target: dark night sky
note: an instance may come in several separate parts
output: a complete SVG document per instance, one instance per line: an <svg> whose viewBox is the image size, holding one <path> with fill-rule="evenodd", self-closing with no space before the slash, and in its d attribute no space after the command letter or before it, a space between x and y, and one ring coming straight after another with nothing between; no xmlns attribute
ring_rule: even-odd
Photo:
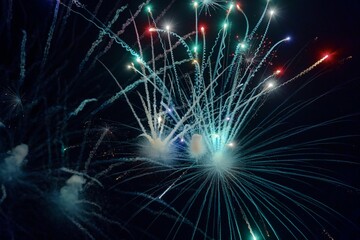
<svg viewBox="0 0 360 240"><path fill-rule="evenodd" d="M8 150L23 142L29 144L29 164L25 181L31 181L30 185L15 186L9 191L7 200L0 206L0 239L63 239L66 235L70 239L85 238L72 223L58 215L42 196L48 195L69 177L55 170L53 175L47 168L59 169L64 164L70 168L74 166L70 160L56 161L51 165L47 160L52 153L52 159L61 159L61 153L57 152L61 143L55 141L62 136L68 140L68 144L79 145L90 121L93 128L104 126L106 122L116 123L118 129L101 150L115 153L115 157L122 157L122 151L135 141L129 139L137 135L121 124L134 124L129 109L122 109L120 115L116 104L90 118L91 109L85 109L78 121L72 120L61 130L64 114L79 105L82 99L97 97L103 101L117 92L117 87L102 66L98 63L76 79L79 63L98 34L98 30L78 15L72 13L66 28L59 37L60 29L56 29L45 71L40 71L43 52L54 11L54 0L2 0L0 4L0 95L0 121L6 126L6 130L0 130L0 161ZM275 41L291 35L292 40L279 49L273 62L275 66L283 66L286 70L282 78L288 79L320 58L327 51L331 56L323 72L297 100L305 100L327 91L331 93L290 120L295 124L303 124L346 116L346 120L331 127L314 133L320 135L327 131L334 135L353 135L343 140L344 145L329 145L331 151L359 164L360 152L360 70L360 0L331 1L319 0L273 0L277 15L271 24L268 38ZM360 239L360 191L330 185L314 184L315 189L302 189L310 194L318 194L318 198L325 201L333 209L340 212L349 222L337 216L330 216L329 221L337 226L337 231L324 227L336 239ZM164 229L171 228L172 222L164 222L168 218L160 218L147 230L147 223L153 221L153 215L146 211L131 223L130 234L99 221L92 222L113 239L164 239ZM135 201L131 196L124 197L119 193L124 189L102 190L101 195L94 192L90 196L102 203L107 217L125 222L144 200ZM192 31L193 23L190 1L178 0L164 17L164 21L171 21L179 35ZM110 68L114 75L127 84L134 80L131 72L124 70L129 56L116 46L100 59ZM328 169L347 184L360 189L360 170L357 164L332 164ZM19 75L19 61L22 30L27 31L27 74L23 86L18 88L14 81ZM128 3L132 13L136 12L139 0L105 0L97 16L101 19L106 19L114 8ZM240 2L252 25L261 16L265 0L242 0ZM13 109L6 94L13 91L22 96L25 106L37 106ZM212 11L212 17L201 16L201 23L211 23L209 35L217 33L217 11ZM270 99L277 103L280 97L288 96L301 82L283 88ZM124 187L129 191L140 192L146 181L155 181L146 177ZM308 239L332 239L325 235L320 227L311 222L309 227L315 234ZM133 47L136 39L131 24L122 37ZM171 1L152 1L155 17ZM136 19L140 32L146 28L146 15L142 13ZM93 140L84 151L90 151L99 134L90 131L89 138ZM92 12L98 0L82 1ZM128 10L119 19L118 28L130 15ZM131 198L133 205L126 210L116 207L127 203ZM13 15L9 22L9 3L13 4ZM235 23L231 28L241 33L242 28ZM280 238L291 239L284 232L279 232ZM64 7L60 6L60 18L64 16ZM104 178L105 184L113 185L110 179ZM69 159L77 156L78 152L67 155ZM95 231L95 236L100 240L102 235ZM55 139L49 146L49 135ZM156 206L152 209L160 210L163 206ZM94 167L103 170L100 164ZM125 103L122 99L115 104ZM163 179L164 175L160 174L159 179ZM18 192L23 192L18 199ZM105 155L106 160L112 159ZM143 235L138 232L148 232Z"/></svg>

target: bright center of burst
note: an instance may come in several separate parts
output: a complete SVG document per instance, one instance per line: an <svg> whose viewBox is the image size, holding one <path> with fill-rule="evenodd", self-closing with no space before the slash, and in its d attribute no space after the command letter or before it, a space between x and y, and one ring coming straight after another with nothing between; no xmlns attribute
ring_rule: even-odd
<svg viewBox="0 0 360 240"><path fill-rule="evenodd" d="M269 89L273 88L275 85L273 82L268 82L266 88Z"/></svg>
<svg viewBox="0 0 360 240"><path fill-rule="evenodd" d="M225 151L218 151L214 153L212 157L212 162L214 167L217 172L221 173L225 171L227 171L231 168L232 162L231 154L230 154Z"/></svg>

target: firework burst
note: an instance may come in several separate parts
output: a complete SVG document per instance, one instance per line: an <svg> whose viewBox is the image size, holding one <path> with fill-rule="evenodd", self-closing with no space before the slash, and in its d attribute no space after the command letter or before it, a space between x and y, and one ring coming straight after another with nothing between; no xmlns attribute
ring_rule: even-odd
<svg viewBox="0 0 360 240"><path fill-rule="evenodd" d="M27 3L4 2L6 16L0 30L11 29L3 46L19 53L11 60L1 64L4 82L1 88L0 135L0 224L7 227L0 229L0 237L35 238L59 238L58 232L75 232L76 237L122 239L156 238L190 239L314 239L314 225L330 238L332 221L327 216L343 217L318 197L316 191L323 186L335 185L342 189L357 190L342 182L326 169L329 165L349 164L345 157L328 150L351 136L345 134L332 134L330 129L343 123L346 117L317 121L299 122L297 118L315 103L325 97L328 93L303 98L302 93L327 69L325 64L333 54L325 54L292 75L290 65L285 66L286 74L274 67L290 38L285 36L274 42L269 35L276 12L267 0L258 20L254 21L238 3L227 1L191 1L193 20L184 19L186 32L180 34L182 27L164 20L176 1L171 1L157 16L147 0L134 7L118 3L109 9L103 0L99 0L96 4L70 0L43 3L50 13L46 27L30 26L19 30L10 26L25 25L25 18L13 18ZM203 23L204 19L214 23L215 14L221 16L221 23L214 29ZM49 228L44 234L42 224L28 224L35 219ZM25 213L24 206L29 204L36 206ZM238 22L246 28L238 33ZM120 118L121 123L117 126L114 120ZM292 94L283 94L291 88Z"/></svg>

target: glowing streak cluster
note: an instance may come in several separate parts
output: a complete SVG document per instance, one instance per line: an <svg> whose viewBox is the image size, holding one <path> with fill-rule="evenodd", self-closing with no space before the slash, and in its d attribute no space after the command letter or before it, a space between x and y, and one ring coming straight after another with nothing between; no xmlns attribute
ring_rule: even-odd
<svg viewBox="0 0 360 240"><path fill-rule="evenodd" d="M261 70L268 69L267 61L282 43L290 41L289 36L266 48L265 39L270 27L271 21L276 13L275 9L270 9L268 0L262 15L251 30L248 18L239 5L230 4L226 6L226 12L222 28L218 31L216 39L208 52L205 27L198 25L199 12L209 13L208 7L220 6L223 1L193 1L195 15L194 44L174 32L169 24L165 24L163 29L158 27L152 16L152 11L148 7L148 32L151 41L150 52L145 54L141 44L141 39L137 37L138 52L120 39L116 41L135 57L137 61L129 63L128 68L140 76L144 89L138 95L145 118L141 118L128 97L129 92L123 91L124 95L145 140L142 144L142 156L152 162L172 165L174 159L190 162L190 167L184 169L180 176L158 195L158 199L164 199L167 193L176 187L191 188L191 182L205 175L206 179L192 197L193 201L202 193L204 200L193 228L199 229L201 220L214 215L218 224L217 229L214 233L218 239L224 234L240 240L244 234L239 231L239 219L232 209L238 209L253 239L256 239L255 231L265 238L265 232L256 222L253 211L256 211L277 238L279 237L265 212L277 212L288 207L274 201L274 196L265 192L272 189L275 195L292 194L309 204L313 199L257 175L261 171L272 175L287 168L289 178L296 170L286 165L263 170L256 164L261 158L250 154L291 134L285 133L266 143L261 143L257 148L243 141L255 142L263 133L248 131L251 121L264 103L268 95L274 90L308 73L324 61L326 57L321 59L291 79L278 83L281 70L276 70L270 73ZM231 16L236 8L244 18L247 25L241 41L233 50L227 43L230 36ZM292 226L298 234L305 236L287 215L283 214L277 220L295 236L288 226ZM179 47L185 50L187 58L176 60ZM180 213L186 215L194 205L190 203ZM229 48L233 51L232 58L226 57ZM311 172L301 172L301 176L308 177ZM268 121L277 121L270 117L262 123L266 125ZM282 149L272 149L273 154L278 152ZM301 224L297 215L294 222ZM195 173L190 174L188 169L194 169ZM297 200L288 200L296 205ZM194 229L193 240L197 233ZM169 112L169 106L175 106ZM312 215L310 211L306 209L307 214ZM260 31L260 38L255 37ZM157 41L161 46L154 46ZM248 149L241 153L242 148ZM326 177L322 181L329 181ZM247 200L241 200L245 196ZM206 225L201 227L210 228Z"/></svg>

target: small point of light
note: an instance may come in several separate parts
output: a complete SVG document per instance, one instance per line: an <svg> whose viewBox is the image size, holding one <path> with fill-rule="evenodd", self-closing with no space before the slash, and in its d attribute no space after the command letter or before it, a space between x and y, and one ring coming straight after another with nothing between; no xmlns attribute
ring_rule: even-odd
<svg viewBox="0 0 360 240"><path fill-rule="evenodd" d="M272 16L277 13L276 12L274 9L273 9L272 8L269 12L271 17Z"/></svg>
<svg viewBox="0 0 360 240"><path fill-rule="evenodd" d="M237 9L240 10L241 10L241 8L239 4L236 4Z"/></svg>
<svg viewBox="0 0 360 240"><path fill-rule="evenodd" d="M229 121L230 119L230 117L226 117L226 120Z"/></svg>
<svg viewBox="0 0 360 240"><path fill-rule="evenodd" d="M150 32L154 32L155 30L155 28L151 27L150 27L148 31Z"/></svg>
<svg viewBox="0 0 360 240"><path fill-rule="evenodd" d="M282 71L283 70L279 69L277 70L276 70L274 74L277 75L281 73Z"/></svg>
<svg viewBox="0 0 360 240"><path fill-rule="evenodd" d="M218 134L213 134L213 138L219 138L221 136Z"/></svg>
<svg viewBox="0 0 360 240"><path fill-rule="evenodd" d="M148 6L147 9L147 10L150 14L151 11L151 8L152 7Z"/></svg>
<svg viewBox="0 0 360 240"><path fill-rule="evenodd" d="M194 59L192 62L193 64L197 64L198 63L197 59Z"/></svg>
<svg viewBox="0 0 360 240"><path fill-rule="evenodd" d="M234 147L236 145L232 142L231 142L227 145L230 147Z"/></svg>
<svg viewBox="0 0 360 240"><path fill-rule="evenodd" d="M180 141L181 142L183 143L185 141L184 138L181 138Z"/></svg>
<svg viewBox="0 0 360 240"><path fill-rule="evenodd" d="M165 27L168 32L170 29L170 25L166 25L166 27Z"/></svg>
<svg viewBox="0 0 360 240"><path fill-rule="evenodd" d="M194 1L196 2L193 3L195 8L199 7L198 6L198 2Z"/></svg>
<svg viewBox="0 0 360 240"><path fill-rule="evenodd" d="M127 66L128 69L132 69L133 67L133 63L132 63L128 65Z"/></svg>
<svg viewBox="0 0 360 240"><path fill-rule="evenodd" d="M142 61L140 57L139 56L136 60L136 62L141 63Z"/></svg>
<svg viewBox="0 0 360 240"><path fill-rule="evenodd" d="M198 49L198 47L196 46L194 46L193 51L196 53Z"/></svg>
<svg viewBox="0 0 360 240"><path fill-rule="evenodd" d="M286 41L290 41L291 39L291 37L289 36L285 38Z"/></svg>
<svg viewBox="0 0 360 240"><path fill-rule="evenodd" d="M163 121L163 120L161 116L160 115L157 119L159 124L160 123Z"/></svg>
<svg viewBox="0 0 360 240"><path fill-rule="evenodd" d="M203 33L205 30L205 28L203 26L200 28Z"/></svg>
<svg viewBox="0 0 360 240"><path fill-rule="evenodd" d="M268 82L266 87L268 88L266 89L270 89L274 87L276 85L272 82Z"/></svg>
<svg viewBox="0 0 360 240"><path fill-rule="evenodd" d="M246 48L246 44L244 43L240 43L240 45L241 49L245 49Z"/></svg>
<svg viewBox="0 0 360 240"><path fill-rule="evenodd" d="M232 2L229 6L229 11L231 11L232 10L234 6Z"/></svg>
<svg viewBox="0 0 360 240"><path fill-rule="evenodd" d="M329 52L325 52L321 55L324 56L318 61L322 61L329 60L331 58L331 54L327 53Z"/></svg>
<svg viewBox="0 0 360 240"><path fill-rule="evenodd" d="M226 24L225 22L223 26L224 28L225 30L228 26L227 22Z"/></svg>

